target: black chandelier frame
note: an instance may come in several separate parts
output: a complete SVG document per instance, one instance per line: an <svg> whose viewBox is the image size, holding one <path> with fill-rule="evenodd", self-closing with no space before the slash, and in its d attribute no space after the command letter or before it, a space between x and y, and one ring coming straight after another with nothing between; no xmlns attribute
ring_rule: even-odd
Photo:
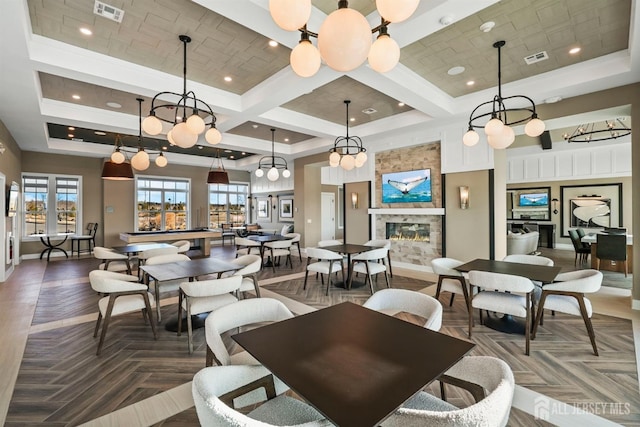
<svg viewBox="0 0 640 427"><path fill-rule="evenodd" d="M263 156L259 161L257 169L262 169L268 171L272 168L275 168L279 170L288 170L288 165L286 159L280 156L275 156L275 152L274 148L275 142L275 128L271 128L270 130L272 134L272 145L271 156Z"/></svg>
<svg viewBox="0 0 640 427"><path fill-rule="evenodd" d="M605 128L596 128L596 123L580 124L571 135L563 135L564 139L569 143L575 142L578 143L587 143L615 139L623 137L631 134L631 129L623 124L621 118L617 118L613 120L605 120Z"/></svg>
<svg viewBox="0 0 640 427"><path fill-rule="evenodd" d="M487 118L491 119L496 118L502 121L505 125L509 126L521 124L533 119L538 118L536 111L536 106L534 102L531 98L524 95L516 95L505 97L502 96L501 78L501 48L507 43L503 40L494 43L493 47L498 49L498 94L494 96L493 100L482 103L471 112L468 124L468 131L485 127L486 122L482 124L478 124L479 121ZM514 100L518 99L524 100L530 104L530 107L517 107L507 108L505 101ZM531 114L527 117L521 118L516 118L510 121L509 113L526 112ZM483 112L485 106L491 106L491 111Z"/></svg>
<svg viewBox="0 0 640 427"><path fill-rule="evenodd" d="M126 135L122 136L119 134L116 135L115 146L115 152L122 152L125 157L125 161L128 160L127 154L134 155L140 151L145 151L149 155L155 155L164 157L164 151L160 149L155 149L145 148L143 144L142 123L142 103L145 100L141 98L135 98L139 105L139 131L137 136L138 146L137 148L125 146L122 141L126 138L133 135Z"/></svg>
<svg viewBox="0 0 640 427"><path fill-rule="evenodd" d="M357 136L349 136L349 108L350 100L343 100L346 107L346 132L345 136L338 136L334 142L334 147L329 150L330 153L338 153L342 159L342 157L348 155L355 156L360 153L368 151L364 147L361 138Z"/></svg>

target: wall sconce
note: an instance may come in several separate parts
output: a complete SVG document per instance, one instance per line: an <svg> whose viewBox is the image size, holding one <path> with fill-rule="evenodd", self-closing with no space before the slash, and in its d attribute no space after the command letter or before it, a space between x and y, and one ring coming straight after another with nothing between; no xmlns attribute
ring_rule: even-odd
<svg viewBox="0 0 640 427"><path fill-rule="evenodd" d="M354 192L352 192L351 195L352 208L354 209L358 209L358 193Z"/></svg>
<svg viewBox="0 0 640 427"><path fill-rule="evenodd" d="M557 198L553 198L552 200L553 210L553 214L558 214L557 203L558 205L559 200Z"/></svg>
<svg viewBox="0 0 640 427"><path fill-rule="evenodd" d="M459 187L460 207L462 209L467 209L469 206L469 187L467 186L461 186Z"/></svg>
<svg viewBox="0 0 640 427"><path fill-rule="evenodd" d="M272 209L276 210L277 208L277 204L278 196L276 196L276 204L273 203L273 195L268 195L269 203L271 205Z"/></svg>

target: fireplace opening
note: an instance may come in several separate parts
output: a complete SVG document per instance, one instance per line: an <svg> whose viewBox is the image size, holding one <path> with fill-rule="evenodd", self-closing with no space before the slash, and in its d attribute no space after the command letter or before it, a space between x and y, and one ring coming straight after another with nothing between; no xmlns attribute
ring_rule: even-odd
<svg viewBox="0 0 640 427"><path fill-rule="evenodd" d="M424 224L400 223L386 222L386 239L395 240L406 240L424 242L430 242L430 224Z"/></svg>

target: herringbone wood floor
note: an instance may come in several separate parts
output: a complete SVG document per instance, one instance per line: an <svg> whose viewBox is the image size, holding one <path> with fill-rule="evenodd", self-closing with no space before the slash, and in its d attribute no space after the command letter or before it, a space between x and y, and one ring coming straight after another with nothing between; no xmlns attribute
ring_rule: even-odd
<svg viewBox="0 0 640 427"><path fill-rule="evenodd" d="M190 381L194 374L204 366L205 346L203 328L194 332L194 354L188 355L185 335L179 336L160 327L158 340L154 342L150 327L144 323L140 314L114 317L101 357L95 357L96 341L93 336L94 321L31 334L27 346L7 418L6 426L29 426L33 425L62 426L77 425ZM524 356L524 337L499 333L477 324L473 331L473 340L477 345L472 354L494 355L507 361L514 371L517 384L565 402L629 402L631 413L622 415L603 414L604 417L625 425L640 425L640 401L631 326L631 321L595 314L593 320L601 356L593 356L581 319L559 314L545 317L545 324L532 344L531 357ZM87 274L94 266L91 258L78 261L52 261L46 273L33 324L41 324L96 312L97 296L89 288ZM348 291L333 287L327 297L321 282L311 275L306 292L302 290L303 277L264 286L264 288L320 309L343 301L363 302L369 295L368 286ZM447 295L440 297L445 308L442 332L467 339L467 317L460 297L449 308ZM161 422L163 426L198 425L195 411L191 409ZM521 411L512 410L509 425L549 425ZM427 286L428 282L396 276L392 280L393 287L419 290ZM451 390L448 395L453 404L469 404L468 395ZM164 320L176 314L175 303L162 308ZM302 263L294 261L294 273L303 271ZM261 278L269 278L274 275L267 269L261 273ZM290 269L279 269L277 275L293 273ZM233 256L229 253L214 252L213 256ZM382 278L376 286L385 286ZM430 387L437 394L436 385Z"/></svg>

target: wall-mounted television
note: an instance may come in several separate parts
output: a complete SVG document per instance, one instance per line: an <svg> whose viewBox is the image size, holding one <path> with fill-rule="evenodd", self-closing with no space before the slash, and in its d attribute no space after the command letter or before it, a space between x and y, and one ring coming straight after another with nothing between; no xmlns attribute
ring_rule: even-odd
<svg viewBox="0 0 640 427"><path fill-rule="evenodd" d="M19 186L16 182L12 182L12 183L8 190L6 208L6 216L11 217L15 216L17 212L18 208L19 192Z"/></svg>
<svg viewBox="0 0 640 427"><path fill-rule="evenodd" d="M430 169L423 169L408 171L382 174L382 203L404 203L427 202L432 202L432 198Z"/></svg>
<svg viewBox="0 0 640 427"><path fill-rule="evenodd" d="M548 206L549 202L549 197L548 193L521 193L519 196L519 205L522 206L538 207Z"/></svg>

